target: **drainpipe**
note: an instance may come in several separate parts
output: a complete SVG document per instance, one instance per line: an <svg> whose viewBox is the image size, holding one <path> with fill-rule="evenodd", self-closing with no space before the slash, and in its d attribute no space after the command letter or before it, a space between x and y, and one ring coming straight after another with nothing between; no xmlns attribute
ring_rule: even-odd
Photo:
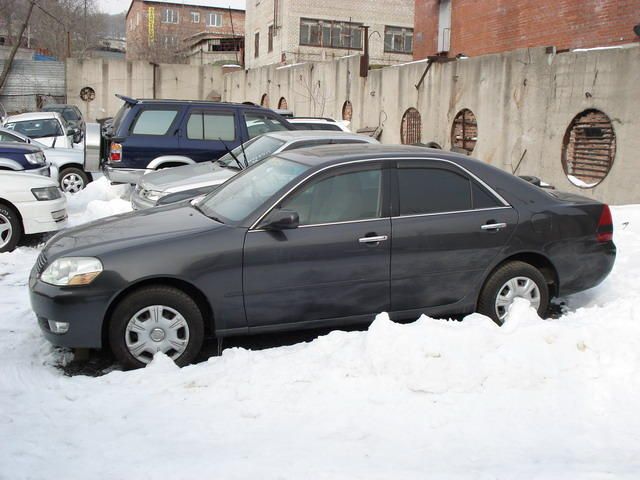
<svg viewBox="0 0 640 480"><path fill-rule="evenodd" d="M153 70L152 85L152 98L156 100L156 84L157 70L158 64L154 62L149 62L152 66Z"/></svg>
<svg viewBox="0 0 640 480"><path fill-rule="evenodd" d="M360 77L364 78L368 77L369 63L369 26L363 26L361 27L364 31L364 52L360 59Z"/></svg>

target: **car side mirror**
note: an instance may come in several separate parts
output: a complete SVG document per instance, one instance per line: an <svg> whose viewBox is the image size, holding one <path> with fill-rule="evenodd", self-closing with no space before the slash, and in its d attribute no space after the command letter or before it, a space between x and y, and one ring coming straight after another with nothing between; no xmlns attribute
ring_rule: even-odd
<svg viewBox="0 0 640 480"><path fill-rule="evenodd" d="M259 227L266 230L273 230L278 231L288 229L294 229L299 227L299 216L296 211L284 209L275 209L270 212Z"/></svg>

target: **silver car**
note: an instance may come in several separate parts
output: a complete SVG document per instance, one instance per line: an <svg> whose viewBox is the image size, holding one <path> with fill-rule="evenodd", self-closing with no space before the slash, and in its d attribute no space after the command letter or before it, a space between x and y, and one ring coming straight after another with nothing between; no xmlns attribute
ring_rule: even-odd
<svg viewBox="0 0 640 480"><path fill-rule="evenodd" d="M335 131L304 131L282 131L268 133L252 139L233 150L218 160L170 168L146 174L140 178L131 197L132 207L137 210L153 207L159 203L169 203L206 194L242 170L265 158L282 151L321 145L336 144L380 143L374 138L362 135Z"/></svg>

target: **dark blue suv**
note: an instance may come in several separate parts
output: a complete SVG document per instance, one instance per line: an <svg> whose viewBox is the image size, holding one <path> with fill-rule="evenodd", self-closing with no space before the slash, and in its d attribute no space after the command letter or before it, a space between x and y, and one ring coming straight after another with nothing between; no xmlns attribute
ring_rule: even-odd
<svg viewBox="0 0 640 480"><path fill-rule="evenodd" d="M11 142L0 142L0 170L22 171L29 173L50 176L50 167L47 162L43 150L36 146Z"/></svg>
<svg viewBox="0 0 640 480"><path fill-rule="evenodd" d="M100 154L103 171L113 183L136 183L139 177L146 172L158 169L218 159L234 148L254 137L272 131L297 129L272 110L252 105L202 101L162 100L140 100L118 95L125 102L114 118L102 124L100 139Z"/></svg>

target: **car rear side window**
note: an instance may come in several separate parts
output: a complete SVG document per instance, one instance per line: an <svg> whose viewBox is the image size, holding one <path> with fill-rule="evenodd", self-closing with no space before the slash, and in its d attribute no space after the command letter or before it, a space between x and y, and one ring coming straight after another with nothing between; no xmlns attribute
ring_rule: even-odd
<svg viewBox="0 0 640 480"><path fill-rule="evenodd" d="M477 182L472 181L473 199L473 209L493 208L503 206L494 195L490 193L483 187L476 183Z"/></svg>
<svg viewBox="0 0 640 480"><path fill-rule="evenodd" d="M472 209L472 191L470 181L467 177L449 170L436 168L401 168L397 170L398 174L399 201L400 215L413 215L438 213L468 210Z"/></svg>
<svg viewBox="0 0 640 480"><path fill-rule="evenodd" d="M282 122L277 119L264 114L256 113L246 113L244 116L249 138L253 138L262 134L275 131L283 131L288 129Z"/></svg>
<svg viewBox="0 0 640 480"><path fill-rule="evenodd" d="M190 114L187 124L187 138L194 140L215 140L232 141L236 139L235 122L235 117L233 113L210 112L194 112Z"/></svg>
<svg viewBox="0 0 640 480"><path fill-rule="evenodd" d="M149 109L141 112L136 120L132 130L132 134L137 135L166 135L178 112L177 110L171 110Z"/></svg>
<svg viewBox="0 0 640 480"><path fill-rule="evenodd" d="M382 170L377 169L364 171L345 173L326 178L313 183L283 202L282 208L296 211L299 215L300 225L312 225L379 218L381 214L382 202Z"/></svg>

